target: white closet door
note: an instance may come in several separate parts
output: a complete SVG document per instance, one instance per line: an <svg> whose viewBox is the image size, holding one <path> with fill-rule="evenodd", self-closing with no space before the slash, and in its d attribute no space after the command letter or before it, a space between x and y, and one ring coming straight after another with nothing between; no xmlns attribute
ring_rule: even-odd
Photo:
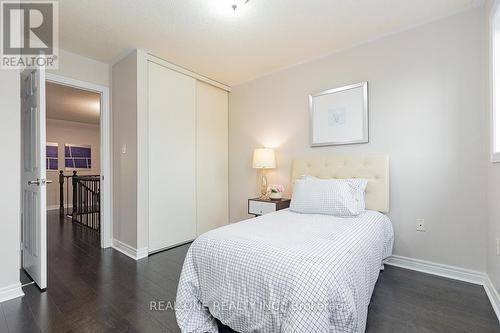
<svg viewBox="0 0 500 333"><path fill-rule="evenodd" d="M196 135L196 80L192 78L153 63L149 62L148 67L149 115L149 252L153 252L191 240L196 237Z"/></svg>
<svg viewBox="0 0 500 333"><path fill-rule="evenodd" d="M198 235L228 223L228 93L211 85L198 81L197 86L197 195Z"/></svg>

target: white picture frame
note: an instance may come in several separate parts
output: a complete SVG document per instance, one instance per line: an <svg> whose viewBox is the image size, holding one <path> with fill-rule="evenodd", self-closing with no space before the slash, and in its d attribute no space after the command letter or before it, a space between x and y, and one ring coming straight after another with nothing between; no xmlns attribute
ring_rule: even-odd
<svg viewBox="0 0 500 333"><path fill-rule="evenodd" d="M368 82L359 83L337 88L326 90L309 96L310 118L310 141L311 147L352 144L369 143L369 122L368 99Z"/></svg>

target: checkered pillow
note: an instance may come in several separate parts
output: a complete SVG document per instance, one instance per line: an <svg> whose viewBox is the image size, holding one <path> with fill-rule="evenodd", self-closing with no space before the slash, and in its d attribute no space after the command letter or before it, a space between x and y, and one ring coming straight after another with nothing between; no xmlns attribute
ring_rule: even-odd
<svg viewBox="0 0 500 333"><path fill-rule="evenodd" d="M352 216L356 216L365 211L365 205L364 194L368 181L367 179L320 179L310 176L303 176L296 180L290 206L290 210L298 213L332 215L344 217Z"/></svg>

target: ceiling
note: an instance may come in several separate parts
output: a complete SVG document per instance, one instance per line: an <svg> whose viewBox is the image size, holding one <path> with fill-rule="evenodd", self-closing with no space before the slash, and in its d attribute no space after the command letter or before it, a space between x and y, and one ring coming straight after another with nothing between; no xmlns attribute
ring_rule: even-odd
<svg viewBox="0 0 500 333"><path fill-rule="evenodd" d="M55 119L86 123L91 124L100 124L100 94L67 86L47 82L46 89L46 116L50 119Z"/></svg>
<svg viewBox="0 0 500 333"><path fill-rule="evenodd" d="M231 9L232 2L241 0L150 0L146 1L128 0L59 0L60 20L60 47L104 62L111 63L133 48L143 48L167 60L229 85L235 85L286 67L302 62L394 32L462 11L481 4L480 0L252 0L235 11Z"/></svg>

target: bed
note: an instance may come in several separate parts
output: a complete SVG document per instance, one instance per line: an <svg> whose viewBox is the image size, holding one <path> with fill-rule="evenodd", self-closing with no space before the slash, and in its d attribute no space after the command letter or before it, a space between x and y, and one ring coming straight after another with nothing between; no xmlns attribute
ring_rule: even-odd
<svg viewBox="0 0 500 333"><path fill-rule="evenodd" d="M176 306L176 317L182 332L218 332L216 319L238 332L361 332L365 331L368 305L384 259L392 254L393 230L388 217L382 213L389 210L389 176L388 157L384 155L364 156L338 156L293 161L292 181L305 174L323 178L365 178L369 180L366 190L366 211L359 216L346 218L329 215L295 213L289 210L284 210L223 227L201 235L192 245L187 253L178 287Z"/></svg>

